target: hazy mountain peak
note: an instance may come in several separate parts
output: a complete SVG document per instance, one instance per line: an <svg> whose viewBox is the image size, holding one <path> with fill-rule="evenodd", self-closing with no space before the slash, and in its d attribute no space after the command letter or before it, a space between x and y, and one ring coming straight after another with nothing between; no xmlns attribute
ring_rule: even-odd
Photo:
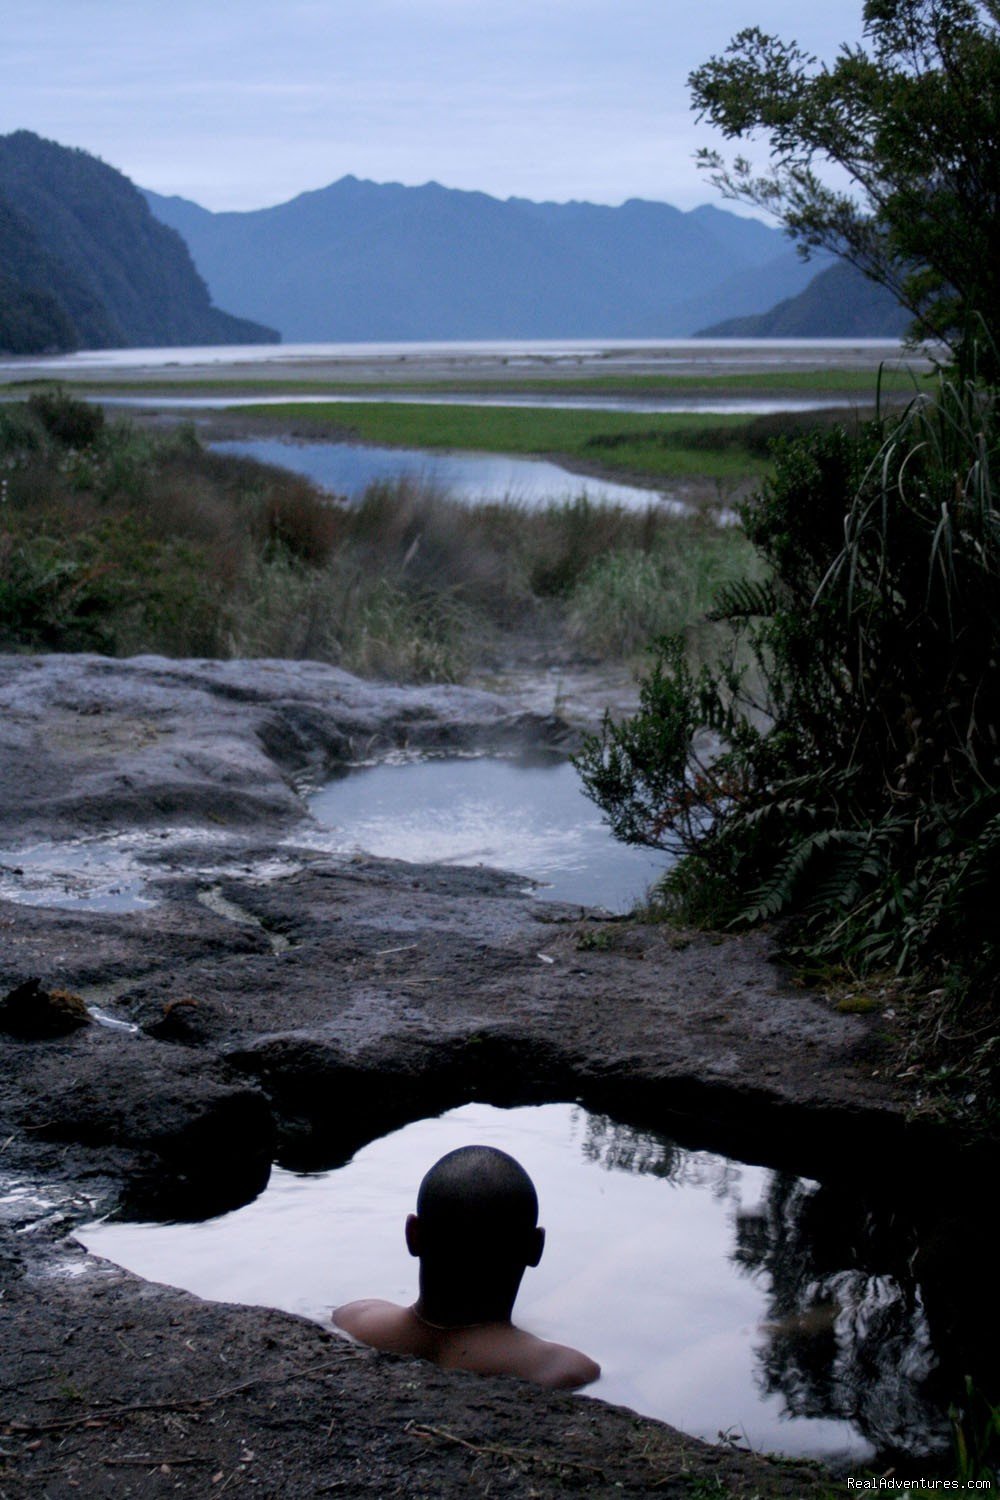
<svg viewBox="0 0 1000 1500"><path fill-rule="evenodd" d="M707 215L635 196L619 207L582 201L544 202L447 187L434 180L416 186L372 182L350 175L270 208L236 214L205 214L150 193L149 201L159 217L183 233L215 298L245 315L277 324L286 338L305 341L573 337L666 337L687 335L711 317L760 311L804 286L810 273L797 265L780 231L721 209Z"/></svg>

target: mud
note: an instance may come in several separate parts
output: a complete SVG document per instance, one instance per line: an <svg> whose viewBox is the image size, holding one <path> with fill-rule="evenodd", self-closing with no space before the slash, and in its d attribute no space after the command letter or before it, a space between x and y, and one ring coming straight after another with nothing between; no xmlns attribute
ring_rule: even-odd
<svg viewBox="0 0 1000 1500"><path fill-rule="evenodd" d="M66 842L108 833L136 838L151 905L124 913L0 900L0 996L29 979L74 994L127 1027L92 1023L42 1041L0 1034L0 1495L149 1495L253 1490L260 1495L693 1495L718 1475L725 1493L805 1495L817 1481L810 1470L711 1448L629 1412L360 1352L289 1315L213 1305L145 1283L87 1257L66 1235L97 1212L198 1218L245 1202L263 1186L272 1158L292 1167L333 1166L374 1135L475 1096L499 1104L568 1099L733 1155L815 1176L867 1175L905 1197L933 1159L946 1161L954 1148L944 1134L906 1123L902 1101L885 1075L886 1018L845 1014L793 984L775 963L767 935L719 940L535 901L520 878L489 871L330 856L301 799L308 780L349 759L406 747L492 748L569 742L560 720L510 712L503 700L467 690L377 687L311 663L111 662L97 657L0 658L0 827L7 852L32 839Z"/></svg>

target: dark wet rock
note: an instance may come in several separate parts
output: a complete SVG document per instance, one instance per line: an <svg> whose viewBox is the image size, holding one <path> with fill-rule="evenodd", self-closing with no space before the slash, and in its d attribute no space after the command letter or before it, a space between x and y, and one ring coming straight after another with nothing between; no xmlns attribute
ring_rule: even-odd
<svg viewBox="0 0 1000 1500"><path fill-rule="evenodd" d="M3 1417L0 1489L9 1497L208 1496L220 1490L271 1497L345 1496L349 1500L425 1500L488 1495L520 1500L646 1500L652 1495L681 1500L700 1494L819 1500L831 1491L824 1472L806 1463L774 1462L749 1453L713 1447L625 1410L508 1380L471 1376L361 1349L304 1320L263 1309L209 1304L169 1288L147 1285L113 1267L75 1257L83 1275L67 1276L60 1263L11 1287L4 1304L0 1396ZM38 1295L45 1297L45 1319L38 1319Z"/></svg>
<svg viewBox="0 0 1000 1500"><path fill-rule="evenodd" d="M368 684L314 663L0 658L0 774L8 791L0 816L8 842L143 832L138 860L156 904L127 914L0 903L0 989L35 976L44 990L77 991L120 1025L89 1025L34 1047L0 1031L0 1169L62 1204L41 1221L1 1229L0 1400L12 1435L0 1437L0 1493L11 1495L209 1493L255 1485L259 1495L510 1496L692 1494L694 1481L749 1495L810 1494L812 1473L711 1448L632 1414L500 1381L484 1381L349 1349L308 1324L259 1309L208 1305L77 1257L87 1274L64 1280L72 1223L107 1210L147 1217L211 1214L246 1201L264 1185L273 1155L292 1167L330 1166L394 1125L476 1098L501 1105L567 1098L691 1145L833 1181L869 1176L879 1193L918 1197L937 1173L961 1199L982 1166L957 1153L947 1133L911 1122L884 1066L886 1018L845 1014L789 982L764 935L718 938L621 921L598 943L586 913L532 900L522 879L489 871L318 853L297 786L349 758L400 748L486 748L558 741L559 723L509 714L501 700L458 689L404 689Z"/></svg>
<svg viewBox="0 0 1000 1500"><path fill-rule="evenodd" d="M23 837L91 833L193 821L220 829L276 827L301 821L305 810L290 779L309 771L318 776L347 761L396 749L512 749L519 745L569 743L569 731L559 720L511 712L503 700L490 694L453 686L405 687L368 683L326 664L304 661L175 661L151 656L120 660L85 655L0 656L0 753L7 793L0 811L0 828Z"/></svg>
<svg viewBox="0 0 1000 1500"><path fill-rule="evenodd" d="M218 1026L219 1016L217 1007L191 996L183 996L163 1002L159 1015L155 1015L155 1001L153 1018L144 1024L147 1034L159 1040L194 1045L208 1041ZM131 1014L136 1015L136 1006L134 1002L130 1008Z"/></svg>
<svg viewBox="0 0 1000 1500"><path fill-rule="evenodd" d="M239 1080L230 1080L211 1059L193 1057L190 1051L93 1026L86 1034L51 1044L42 1052L11 1046L0 1056L3 1078L1 1129L11 1135L4 1161L21 1161L54 1142L89 1154L91 1161L118 1164L130 1205L141 1205L143 1215L198 1217L246 1202L266 1183L274 1148L274 1122L264 1095Z"/></svg>
<svg viewBox="0 0 1000 1500"><path fill-rule="evenodd" d="M91 1017L81 997L63 989L45 990L38 978L31 978L16 986L0 999L0 1030L10 1036L26 1040L42 1040L65 1035L91 1023Z"/></svg>

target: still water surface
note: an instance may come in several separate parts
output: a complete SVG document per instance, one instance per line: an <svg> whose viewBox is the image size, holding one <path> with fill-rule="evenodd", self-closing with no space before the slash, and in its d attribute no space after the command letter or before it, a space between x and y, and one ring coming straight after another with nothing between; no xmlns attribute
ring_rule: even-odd
<svg viewBox="0 0 1000 1500"><path fill-rule="evenodd" d="M707 415L764 415L787 411L816 411L852 405L850 395L825 398L791 395L779 398L744 396L735 397L638 395L634 396L571 396L541 393L498 395L485 395L472 392L436 393L395 392L387 389L376 394L360 393L236 394L212 396L187 395L99 396L100 404L112 407L212 410L293 405L382 404L510 408L543 408L555 410L589 410L640 413Z"/></svg>
<svg viewBox="0 0 1000 1500"><path fill-rule="evenodd" d="M825 1205L825 1188L697 1150L563 1103L504 1110L477 1103L417 1122L368 1145L340 1170L302 1175L275 1168L268 1189L249 1206L204 1223L163 1225L94 1224L79 1233L87 1248L142 1275L219 1300L274 1306L328 1323L333 1305L367 1295L408 1303L416 1294L415 1264L404 1249L403 1226L422 1174L439 1156L459 1145L482 1142L507 1150L522 1162L536 1183L548 1239L541 1265L526 1274L517 1308L518 1322L540 1335L582 1347L602 1364L602 1378L589 1392L657 1417L712 1441L724 1430L760 1448L797 1454L865 1456L894 1442L925 1450L934 1427L922 1391L935 1362L918 1289L898 1266L865 1264L863 1236L841 1204Z"/></svg>
<svg viewBox="0 0 1000 1500"><path fill-rule="evenodd" d="M321 487L354 500L360 498L371 483L408 479L447 494L449 498L470 503L485 502L518 503L532 507L581 498L643 511L651 505L667 506L678 513L686 509L680 501L666 499L657 491L572 473L555 463L486 453L446 452L334 442L291 442L267 439L216 442L210 445L215 452L249 458L300 473Z"/></svg>
<svg viewBox="0 0 1000 1500"><path fill-rule="evenodd" d="M543 883L538 893L541 897L624 912L630 910L668 866L668 856L660 852L627 846L614 839L594 804L583 794L578 774L569 762L534 764L489 757L415 760L356 769L330 783L308 799L311 814L332 833L335 851L356 851L418 863L433 862L488 866L521 874Z"/></svg>
<svg viewBox="0 0 1000 1500"><path fill-rule="evenodd" d="M56 356L10 356L0 361L0 370L26 375L38 370L70 374L77 372L191 369L212 366L266 365L277 371L284 367L347 361L366 364L373 361L424 362L430 359L469 362L499 360L512 367L547 365L614 367L616 361L635 362L636 358L654 359L666 368L722 364L758 368L778 365L815 367L818 356L825 365L866 363L874 367L881 361L901 358L902 341L881 339L576 339L293 343L254 345L189 346L87 350Z"/></svg>

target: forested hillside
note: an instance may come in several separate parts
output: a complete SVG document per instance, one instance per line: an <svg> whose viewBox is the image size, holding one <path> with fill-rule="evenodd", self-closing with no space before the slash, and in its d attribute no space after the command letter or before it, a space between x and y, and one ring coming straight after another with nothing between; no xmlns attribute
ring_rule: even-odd
<svg viewBox="0 0 1000 1500"><path fill-rule="evenodd" d="M101 306L69 272L65 266L46 252L30 224L0 197L0 348L13 353L74 349L82 343L107 344L114 341L114 328Z"/></svg>
<svg viewBox="0 0 1000 1500"><path fill-rule="evenodd" d="M181 237L153 217L142 195L124 175L83 151L58 145L23 130L0 138L0 348L19 353L80 347L143 346L219 343L273 342L278 336L270 329L216 309Z"/></svg>
<svg viewBox="0 0 1000 1500"><path fill-rule="evenodd" d="M766 312L723 320L699 331L700 337L820 338L851 337L866 338L901 338L911 318L889 292L846 263L837 263L821 271L796 295L782 300Z"/></svg>

